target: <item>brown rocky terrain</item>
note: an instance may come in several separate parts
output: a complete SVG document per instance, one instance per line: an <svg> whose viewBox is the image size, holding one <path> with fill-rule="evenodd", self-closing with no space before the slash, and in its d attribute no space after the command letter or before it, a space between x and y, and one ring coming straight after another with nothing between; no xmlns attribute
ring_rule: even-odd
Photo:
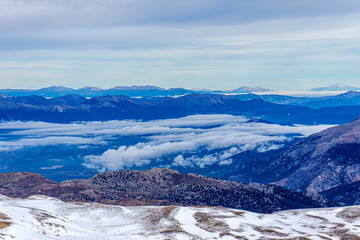
<svg viewBox="0 0 360 240"><path fill-rule="evenodd" d="M146 171L128 170L107 172L101 173L89 179L65 181L60 183L54 182L45 178L38 174L25 172L0 174L0 194L15 197L25 198L32 195L44 195L58 198L64 201L95 202L123 205L171 205L194 206L217 206L233 208L265 213L288 209L333 206L328 201L321 197L307 196L302 193L293 192L279 186L272 185L254 184L246 185L242 183L222 180L195 174L181 174L175 170L155 168Z"/></svg>

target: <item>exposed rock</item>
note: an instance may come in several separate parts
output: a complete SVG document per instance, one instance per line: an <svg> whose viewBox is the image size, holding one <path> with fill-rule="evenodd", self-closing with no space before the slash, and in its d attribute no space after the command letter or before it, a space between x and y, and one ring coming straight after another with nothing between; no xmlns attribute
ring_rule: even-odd
<svg viewBox="0 0 360 240"><path fill-rule="evenodd" d="M170 204L189 206L217 206L241 209L257 212L267 213L287 209L333 206L331 203L323 199L307 196L301 193L296 192L292 192L280 186L259 185L247 185L238 182L226 181L220 179L193 174L188 174L184 175L174 170L154 168L146 171L129 170L105 172L85 180L74 180L57 183L46 179L37 174L26 173L14 173L0 174L0 183L4 183L0 189L0 193L12 197L27 197L32 195L39 194L58 198L65 201L97 202L113 204L128 205L172 205ZM23 184L22 179L26 179L32 184ZM10 184L13 174L15 181Z"/></svg>

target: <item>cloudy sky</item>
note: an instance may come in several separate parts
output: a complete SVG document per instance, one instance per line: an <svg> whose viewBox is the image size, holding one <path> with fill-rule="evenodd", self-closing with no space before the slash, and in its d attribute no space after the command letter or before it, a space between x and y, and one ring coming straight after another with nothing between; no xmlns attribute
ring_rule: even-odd
<svg viewBox="0 0 360 240"><path fill-rule="evenodd" d="M53 85L63 85L69 87L95 86L105 88L121 85L139 85L150 84L165 87L205 88L214 89L233 89L243 85L268 87L279 90L306 90L313 87L341 83L359 86L360 71L360 0L303 0L299 1L275 0L101 0L0 0L0 88L38 88Z"/></svg>

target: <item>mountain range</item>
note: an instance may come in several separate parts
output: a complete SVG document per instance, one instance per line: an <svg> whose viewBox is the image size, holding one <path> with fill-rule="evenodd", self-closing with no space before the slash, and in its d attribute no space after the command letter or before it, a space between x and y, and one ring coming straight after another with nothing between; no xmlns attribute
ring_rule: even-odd
<svg viewBox="0 0 360 240"><path fill-rule="evenodd" d="M156 97L179 96L194 93L202 93L235 94L241 94L237 96L240 100L249 100L259 98L269 102L281 104L289 104L312 107L313 108L359 104L359 99L353 93L344 95L323 97L298 97L282 95L270 94L275 90L259 87L251 87L243 86L233 90L186 89L184 88L171 88L167 89L150 85L146 85L144 86L119 86L108 89L103 89L96 87L85 87L76 89L60 86L54 86L38 89L0 89L0 95L15 96L28 96L35 95L48 98L59 97L73 94L88 98L109 95L123 95L131 97ZM349 91L351 92L360 90L360 87L355 87L342 84L336 84L331 86L311 89L310 91ZM262 93L260 96L253 93Z"/></svg>
<svg viewBox="0 0 360 240"><path fill-rule="evenodd" d="M173 88L167 89L151 85L138 86L134 85L135 86L117 86L112 88L106 89L88 86L76 89L62 86L52 86L39 89L0 89L0 94L12 96L24 96L37 95L45 97L56 97L75 94L85 97L91 97L109 95L125 95L131 97L143 97L166 96L176 96L193 93L232 93L230 94L239 93L254 93L258 92L267 93L272 93L273 89L258 87L252 87L244 86L231 90L219 90L197 89ZM349 91L360 90L360 87L351 86L343 84L336 84L329 86L310 89L310 91Z"/></svg>
<svg viewBox="0 0 360 240"><path fill-rule="evenodd" d="M310 91L345 91L356 90L360 90L360 87L351 86L344 84L338 84L340 83L332 85L325 87L320 87L311 89Z"/></svg>
<svg viewBox="0 0 360 240"><path fill-rule="evenodd" d="M240 100L246 101L256 99L261 99L268 102L279 104L291 105L302 106L308 107L316 109L327 107L332 107L352 105L360 105L360 92L351 90L345 93L333 96L313 97L299 97L280 95L272 94L260 95L252 94L254 93L249 94L233 95Z"/></svg>
<svg viewBox="0 0 360 240"><path fill-rule="evenodd" d="M87 179L68 180L61 182L52 181L38 174L26 172L14 172L0 174L0 194L10 197L34 199L52 204L57 201L58 210L65 206L90 206L91 212L100 205L90 205L96 203L129 206L148 206L157 222L166 211L166 219L170 219L187 206L191 207L196 226L208 229L203 223L210 215L204 211L210 212L223 211L215 219L217 228L229 223L223 217L224 211L236 212L242 210L241 216L256 216L243 210L260 213L273 213L265 216L276 216L287 221L294 221L294 227L288 230L280 219L274 218L279 225L275 228L265 227L261 221L265 215L261 215L257 221L249 225L256 232L263 234L264 239L281 239L313 237L302 228L312 222L312 232L319 230L321 236L337 237L345 239L356 239L357 225L352 226L360 217L359 206L331 209L295 210L291 212L276 212L292 209L327 207L342 205L356 205L360 203L360 118L356 118L360 112L360 106L355 105L331 107L317 109L301 106L270 103L260 99L241 101L238 97L219 94L191 94L179 97L158 97L132 98L125 96L108 96L85 98L74 94L49 99L39 96L0 96L0 117L5 120L37 120L55 122L122 119L128 118L141 119L148 119L178 117L193 114L224 113L257 117L248 121L258 123L308 123L312 121L331 123L347 120L352 116L354 120L348 123L330 128L301 139L297 139L280 149L263 152L245 151L230 157L232 164L223 167L224 175L222 179L193 174L180 174L178 171L164 168L154 168L146 171L130 170L104 172ZM45 228L39 223L45 219L49 223L58 217L44 217L46 214L64 216L65 210L60 213L47 209L44 204L44 209L30 211L28 217L36 220L38 224L26 223L32 231L39 228L51 235L54 228L59 237L66 232L57 228L58 221L54 222L51 228ZM11 225L20 222L18 215L4 211L0 223L0 229L16 229ZM27 204L24 200L2 198L6 201L1 204L8 209L16 203ZM203 206L222 207L215 210L203 210L201 215L195 206ZM159 236L172 237L175 233L166 228ZM195 235L191 232L183 230L181 224L176 223L181 234ZM295 222L299 221L299 215L307 221L298 228ZM347 92L345 96L356 99L358 92ZM111 209L115 211L116 206L101 205L101 209ZM30 197L34 195L45 195L59 200L43 197ZM335 228L331 223L343 219ZM71 228L67 225L61 228L71 232ZM15 236L18 231L12 230L11 236ZM306 232L300 233L293 229L301 229ZM151 216L143 212L144 219ZM250 223L248 218L242 226ZM219 210L223 208L231 208L232 210ZM246 235L235 235L233 230L231 234L241 237ZM211 225L212 233L215 225ZM61 201L78 203L65 203Z"/></svg>
<svg viewBox="0 0 360 240"><path fill-rule="evenodd" d="M193 93L240 93L263 92L269 92L274 90L258 87L253 88L244 86L233 90L192 90L181 88L171 88L167 89L149 85L143 86L118 86L113 88L107 89L103 89L95 87L85 87L77 89L69 88L61 86L53 86L45 88L37 89L33 90L29 89L0 89L0 94L4 95L15 96L25 96L36 95L46 97L58 97L67 95L76 94L85 97L90 97L110 95L125 95L131 97L143 97L166 96L175 96Z"/></svg>
<svg viewBox="0 0 360 240"><path fill-rule="evenodd" d="M272 122L282 124L340 124L349 122L359 116L360 110L360 105L339 106L316 109L302 106L277 104L268 102L261 99L254 99L246 101L239 100L237 96L217 94L190 94L180 97L161 97L131 98L123 95L94 97L89 99L76 95L69 95L48 99L41 96L20 96L16 97L6 96L0 96L0 119L6 121L12 120L31 121L39 121L63 123L67 123L75 121L98 121L132 119L140 119L144 120L174 118L197 114L223 114L242 115L250 118L260 118Z"/></svg>
<svg viewBox="0 0 360 240"><path fill-rule="evenodd" d="M230 207L265 213L295 208L332 206L332 202L341 205L352 205L360 203L360 117L360 93L353 91L335 96L306 99L276 95L265 95L245 94L241 95L205 94L193 93L178 97L153 97L133 98L121 95L114 96L110 95L88 98L74 94L51 98L33 95L29 96L16 96L0 95L0 120L40 121L66 123L77 121L99 121L121 119L141 119L145 120L175 118L196 114L229 114L249 117L249 122L275 123L289 125L298 123L305 124L321 123L336 124L343 124L309 136L281 149L264 152L246 151L230 157L232 164L224 167L224 178L228 181L191 174L183 175L173 170L155 169L143 172L130 170L124 171L106 172L84 180L74 180L57 183L35 174L25 173L9 173L0 175L0 194L16 197L26 197L38 194L48 195L67 201L85 201L129 205L169 205L173 204L188 206L200 205ZM333 107L309 108L306 104L321 106L328 104ZM332 106L338 102L345 106ZM285 105L276 102L287 101Z"/></svg>
<svg viewBox="0 0 360 240"><path fill-rule="evenodd" d="M182 88L174 88L166 89L154 86L120 86L109 89L103 89L95 87L84 87L79 89L75 89L58 86L54 86L37 90L21 89L0 89L0 97L13 96L29 96L34 95L48 98L61 97L68 95L77 95L88 98L95 97L99 97L109 95L113 96L122 95L130 97L142 97L146 98L153 97L163 97L180 96L193 93L196 94L206 93L211 94L230 94L239 99L245 101L256 99L261 99L268 102L280 104L291 105L304 106L317 109L324 107L330 107L350 105L360 105L360 93L353 90L359 90L359 88L351 87L347 86L345 89L350 90L346 93L333 96L305 97L299 97L274 94L270 93L274 90L257 87L253 88L244 86L233 90L208 90L204 89L196 90L190 90ZM254 94L260 92L263 94Z"/></svg>

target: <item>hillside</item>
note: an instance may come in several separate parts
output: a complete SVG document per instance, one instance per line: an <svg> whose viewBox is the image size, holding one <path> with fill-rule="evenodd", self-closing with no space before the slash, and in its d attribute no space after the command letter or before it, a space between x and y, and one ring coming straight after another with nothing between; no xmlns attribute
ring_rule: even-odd
<svg viewBox="0 0 360 240"><path fill-rule="evenodd" d="M360 118L350 123L330 128L323 131L309 136L289 147L283 150L272 151L265 153L253 153L249 156L245 155L250 153L241 153L233 157L237 164L234 171L229 175L229 179L247 182L253 181L267 183L271 182L285 187L292 190L307 192L322 192L337 187L359 181L360 171Z"/></svg>
<svg viewBox="0 0 360 240"><path fill-rule="evenodd" d="M58 198L65 201L96 202L123 205L171 205L194 206L216 206L233 208L265 213L289 209L335 206L319 196L307 196L301 193L290 191L280 186L256 184L247 185L237 182L226 181L194 174L181 174L175 170L154 168L146 171L128 170L107 172L101 173L89 179L65 181L60 183L53 182L37 174L25 172L0 174L0 193L7 196L24 198L39 194Z"/></svg>
<svg viewBox="0 0 360 240"><path fill-rule="evenodd" d="M99 239L119 240L144 239L195 239L199 240L212 239L312 239L346 239L359 240L358 234L360 230L360 207L356 206L352 207L284 211L266 215L225 208L168 206L164 207L125 207L105 205L90 203L66 203L53 198L41 196L34 196L24 200L1 197L0 206L1 219L0 226L0 235L2 239L43 240L57 239L62 240Z"/></svg>

